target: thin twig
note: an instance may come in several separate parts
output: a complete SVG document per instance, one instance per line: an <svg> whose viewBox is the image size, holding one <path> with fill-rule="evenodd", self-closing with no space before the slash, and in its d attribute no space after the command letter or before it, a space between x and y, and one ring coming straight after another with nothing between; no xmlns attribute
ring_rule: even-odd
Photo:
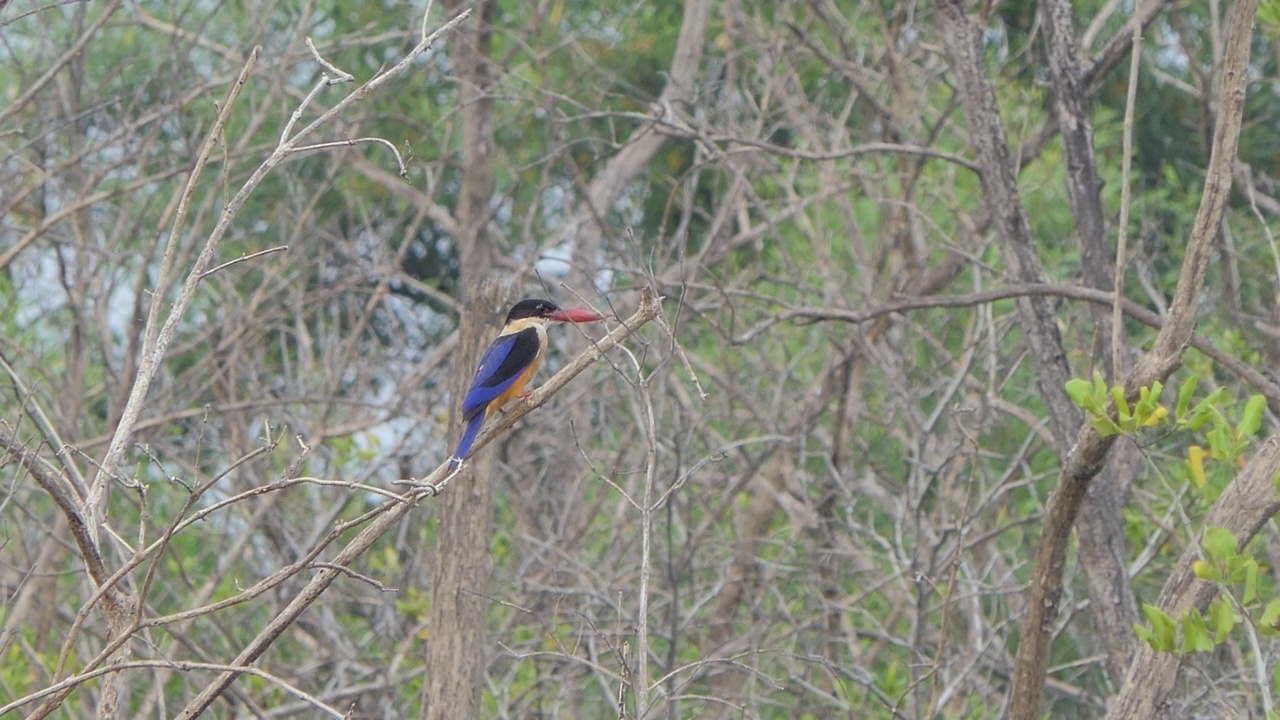
<svg viewBox="0 0 1280 720"><path fill-rule="evenodd" d="M1 349L0 352L0 363L13 384L15 391L21 395L22 400L19 404L36 422L37 428L49 446L59 449L55 454L67 478L71 480L76 491L82 497L87 491L88 486L78 466L70 460L63 450L68 447L56 428L31 390L22 380Z"/></svg>
<svg viewBox="0 0 1280 720"><path fill-rule="evenodd" d="M322 76L311 89L303 98L291 114L281 133L279 144L281 146L285 145L288 141L289 137L297 123L301 118L306 108L322 90L330 85L328 76L322 73Z"/></svg>
<svg viewBox="0 0 1280 720"><path fill-rule="evenodd" d="M202 279L234 265L261 257L289 250L288 244L275 247L249 254L242 254L240 257L224 263L211 269L207 270L200 275Z"/></svg>
<svg viewBox="0 0 1280 720"><path fill-rule="evenodd" d="M132 661L93 670L72 676L0 707L0 717L24 705L75 687L88 681L107 674L130 669L155 668L164 668L182 671L200 670L219 671L229 669L227 665L202 662L153 660L155 661ZM261 678L276 685L320 710L330 717L341 719L345 716L319 699L282 679L263 670L251 667L242 669L242 672Z"/></svg>
<svg viewBox="0 0 1280 720"><path fill-rule="evenodd" d="M700 399L704 401L708 400L709 396L702 387L695 372L692 367L688 358L671 327L668 325L663 317L660 314L655 320L666 333L670 339L672 347L681 359L684 366L691 380L698 392Z"/></svg>
<svg viewBox="0 0 1280 720"><path fill-rule="evenodd" d="M354 80L354 76L338 68L322 56L314 44L311 36L305 37L305 44L312 54L317 63L321 65L326 71L333 73L334 77L328 79L327 84L331 86L347 82Z"/></svg>
<svg viewBox="0 0 1280 720"><path fill-rule="evenodd" d="M393 153L398 165L398 174L402 177L408 177L408 170L401 154L394 144L384 138L378 137L362 137L343 140L330 141L297 147L291 152L295 154L315 150L346 146L350 147L362 143L378 143L386 146Z"/></svg>
<svg viewBox="0 0 1280 720"><path fill-rule="evenodd" d="M1128 229L1131 207L1131 175L1134 121L1141 52L1142 24L1135 22L1133 26L1132 48L1123 128L1121 198L1114 277L1114 301L1112 307L1112 378L1118 380L1122 375L1122 356L1121 337L1122 303L1128 239Z"/></svg>
<svg viewBox="0 0 1280 720"><path fill-rule="evenodd" d="M649 605L648 593L651 574L651 552L652 516L656 505L652 500L657 470L657 430L652 397L644 370L634 356L628 353L636 373L635 390L639 396L642 413L643 430L646 440L645 463L645 476L641 502L641 535L640 580L637 615L637 686L635 690L637 719L647 717L650 706L650 693L656 688L650 683L648 659L649 653L648 611Z"/></svg>
<svg viewBox="0 0 1280 720"><path fill-rule="evenodd" d="M966 307L1027 295L1039 295L1068 298L1111 306L1115 295L1108 291L1073 285L1049 283L1025 283L960 295L943 295L901 298L864 310L796 306L782 310L733 339L735 345L749 342L772 326L789 320L836 321L863 323L888 315L920 309ZM1266 397L1272 411L1280 414L1280 385L1249 364L1219 349L1206 339L1192 334L1188 344L1238 376ZM1158 314L1126 298L1121 298L1121 305L1126 315L1153 328L1162 329L1168 320L1167 315Z"/></svg>
<svg viewBox="0 0 1280 720"><path fill-rule="evenodd" d="M382 583L373 578L355 571L348 567L326 562L313 562L308 565L309 568L325 568L332 569L367 583L381 592L386 593L393 593L400 592L395 588L389 588Z"/></svg>

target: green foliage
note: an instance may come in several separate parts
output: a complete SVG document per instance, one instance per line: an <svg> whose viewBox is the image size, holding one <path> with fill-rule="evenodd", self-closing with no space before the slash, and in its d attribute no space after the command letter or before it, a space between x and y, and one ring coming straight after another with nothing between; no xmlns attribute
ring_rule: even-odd
<svg viewBox="0 0 1280 720"><path fill-rule="evenodd" d="M1257 14L1257 21L1259 26L1263 28L1270 38L1274 40L1280 40L1280 0L1259 0Z"/></svg>
<svg viewBox="0 0 1280 720"><path fill-rule="evenodd" d="M1161 609L1149 604L1142 605L1149 627L1135 625L1135 632L1140 639L1157 651L1185 655L1199 651L1211 651L1228 640L1231 630L1239 623L1247 621L1257 630L1270 635L1280 635L1280 598L1273 598L1264 602L1262 598L1274 594L1274 588L1267 588L1264 593L1259 586L1259 563L1250 551L1238 548L1238 539L1226 528L1210 527L1204 531L1201 542L1204 558L1195 562L1193 570L1197 578L1218 585L1219 594L1204 613L1194 609L1182 611L1179 623Z"/></svg>
<svg viewBox="0 0 1280 720"><path fill-rule="evenodd" d="M1158 381L1149 388L1141 388L1138 403L1131 408L1125 397L1123 387L1119 386L1108 388L1100 372L1095 372L1093 383L1077 378L1069 380L1065 385L1065 390L1074 403L1088 413L1088 418L1096 431L1104 437L1123 433L1132 435L1142 428L1155 426L1165 422L1168 410L1159 403L1164 386ZM1116 415L1114 419L1107 413L1112 406Z"/></svg>
<svg viewBox="0 0 1280 720"><path fill-rule="evenodd" d="M1158 381L1150 388L1141 388L1137 404L1131 408L1120 386L1108 388L1100 373L1096 373L1092 382L1077 378L1067 381L1065 390L1074 403L1085 411L1095 430L1104 436L1122 434L1133 436L1143 428L1169 426L1175 430L1187 430L1203 436L1208 446L1208 457L1230 467L1236 465L1260 428L1266 405L1265 398L1259 394L1249 397L1234 424L1228 419L1223 409L1231 405L1225 388L1218 388L1192 407L1191 403L1200 377L1192 373L1180 386L1171 423L1167 409L1159 403L1163 387ZM1186 470L1193 483L1203 491L1208 486L1204 467L1205 451L1197 444L1188 447ZM1217 496L1213 493L1207 497L1210 501Z"/></svg>
<svg viewBox="0 0 1280 720"><path fill-rule="evenodd" d="M1197 402L1196 396L1200 375L1192 372L1179 387L1172 414L1161 403L1162 385L1141 389L1136 403L1131 404L1120 387L1108 387L1099 372L1091 381L1076 378L1066 382L1066 392L1101 435L1124 435L1139 441L1148 429L1189 434L1205 444L1187 443L1184 470L1190 485L1197 490L1206 504L1214 501L1243 462L1243 456L1261 428L1265 399L1255 395L1237 410L1221 386ZM1176 618L1155 605L1144 603L1141 609L1146 622L1133 627L1138 638L1157 651L1185 655L1212 650L1229 641L1233 629L1243 621L1265 634L1276 634L1280 628L1280 598L1273 598L1275 589L1251 552L1239 546L1237 538L1225 528L1208 527L1200 539L1204 557L1193 565L1196 577L1218 585L1219 595L1204 612L1186 609Z"/></svg>

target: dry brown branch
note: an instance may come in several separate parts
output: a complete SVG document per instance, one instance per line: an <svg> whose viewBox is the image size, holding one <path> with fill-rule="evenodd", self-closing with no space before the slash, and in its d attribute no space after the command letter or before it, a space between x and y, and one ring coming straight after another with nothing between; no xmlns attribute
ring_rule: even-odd
<svg viewBox="0 0 1280 720"><path fill-rule="evenodd" d="M895 299L866 310L847 310L835 308L786 307L732 339L733 344L747 344L775 325L792 320L837 321L862 324L891 315L932 308L964 308L1025 295L1038 295L1078 300L1111 307L1115 302L1113 292L1072 285L1046 283L1042 284L1014 284L999 288L961 295L943 295ZM1280 384L1249 364L1218 348L1205 338L1193 335L1188 344L1238 376L1266 398L1271 410L1280 415ZM1125 298L1120 304L1125 315L1158 330L1164 327L1168 318Z"/></svg>
<svg viewBox="0 0 1280 720"><path fill-rule="evenodd" d="M447 460L420 482L418 487L407 492L397 501L386 503L344 527L370 523L321 569L228 665L231 669L223 672L190 701L177 717L181 720L195 718L205 711L249 665L255 661L342 573L340 569L349 565L412 510L420 499L439 495L452 477ZM473 447L473 453L507 430L518 420L542 405L588 366L653 319L659 312L660 302L645 288L637 311L599 341L576 357L524 401L509 410L500 421L482 433Z"/></svg>
<svg viewBox="0 0 1280 720"><path fill-rule="evenodd" d="M87 572L97 586L106 586L107 574L104 562L90 533L86 521L80 513L80 506L69 481L35 452L23 445L13 433L4 427L5 423L0 420L0 449L16 461L57 504L71 529L72 535L82 555ZM117 604L121 601L112 590L104 590L110 603Z"/></svg>

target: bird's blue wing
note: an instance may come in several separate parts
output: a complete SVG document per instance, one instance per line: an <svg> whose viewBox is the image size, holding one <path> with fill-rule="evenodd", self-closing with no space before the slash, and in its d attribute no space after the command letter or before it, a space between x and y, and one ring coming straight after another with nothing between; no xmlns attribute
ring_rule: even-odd
<svg viewBox="0 0 1280 720"><path fill-rule="evenodd" d="M536 329L528 328L519 332L500 336L486 349L479 363L470 388L463 402L463 417L467 421L484 412L490 402L509 389L535 358L538 350L538 338Z"/></svg>

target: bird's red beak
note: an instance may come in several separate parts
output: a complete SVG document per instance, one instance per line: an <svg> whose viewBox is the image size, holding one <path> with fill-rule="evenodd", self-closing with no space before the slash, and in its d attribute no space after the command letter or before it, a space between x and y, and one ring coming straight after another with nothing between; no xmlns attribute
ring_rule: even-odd
<svg viewBox="0 0 1280 720"><path fill-rule="evenodd" d="M592 311L584 309L571 308L558 310L546 316L550 320L565 322L582 323L603 320L604 316L598 314Z"/></svg>

